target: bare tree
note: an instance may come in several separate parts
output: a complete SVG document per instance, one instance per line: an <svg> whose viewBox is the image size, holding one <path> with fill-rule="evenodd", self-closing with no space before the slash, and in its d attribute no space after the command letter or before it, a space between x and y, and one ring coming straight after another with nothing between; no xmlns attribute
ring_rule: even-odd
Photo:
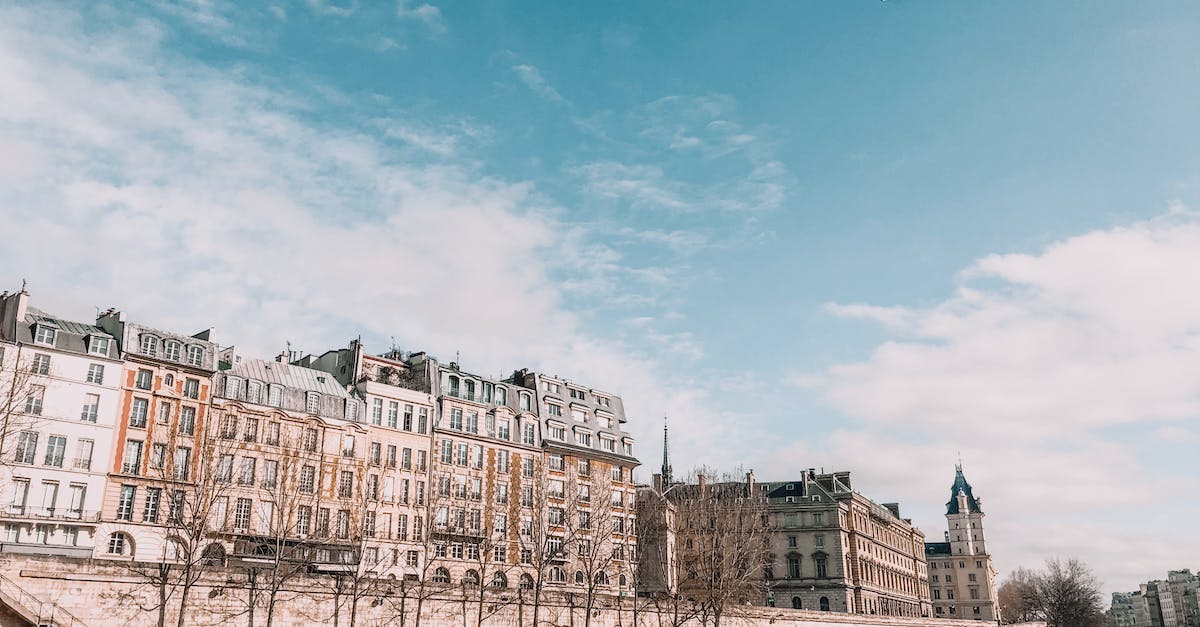
<svg viewBox="0 0 1200 627"><path fill-rule="evenodd" d="M614 492L611 480L602 472L596 472L588 462L586 475L582 471L584 467L580 467L572 484L574 488L572 515L566 522L570 531L576 562L583 574L585 626L590 626L599 594L612 585L618 561L626 559L628 547L622 542L615 542L614 538L618 533L624 535L624 518L616 516L612 500Z"/></svg>
<svg viewBox="0 0 1200 627"><path fill-rule="evenodd" d="M1104 623L1103 602L1096 577L1085 563L1075 558L1064 560L1053 558L1046 561L1045 572L1037 575L1035 591L1036 608L1043 614L1048 625L1052 627L1095 627Z"/></svg>
<svg viewBox="0 0 1200 627"><path fill-rule="evenodd" d="M179 627L186 623L188 605L192 591L203 575L213 568L224 566L225 550L213 551L210 546L221 547L219 543L212 544L212 532L223 525L224 510L220 506L227 498L229 484L221 460L231 448L228 442L212 437L200 437L195 456L181 457L177 431L170 432L168 449L177 453L156 471L153 483L147 487L166 501L166 516L161 518L157 509L151 513L151 522L159 523L163 541L163 554L157 562L129 562L126 567L137 583L130 589L117 593L121 600L135 604L145 612L154 612L157 626L164 627L167 623L168 607L178 599L174 623ZM148 597L141 593L148 588L153 593Z"/></svg>
<svg viewBox="0 0 1200 627"><path fill-rule="evenodd" d="M34 431L39 424L47 381L49 366L29 355L22 344L11 344L0 342L0 465L10 466L18 456L33 455L33 450L20 434Z"/></svg>
<svg viewBox="0 0 1200 627"><path fill-rule="evenodd" d="M1044 620L1044 616L1038 606L1037 592L1038 593L1039 574L1024 568L1017 568L998 589L998 600L1001 617L1005 623L1019 623Z"/></svg>
<svg viewBox="0 0 1200 627"><path fill-rule="evenodd" d="M692 472L692 480L671 490L668 496L677 509L676 543L681 571L679 578L680 595L696 602L701 620L718 626L723 617L735 613L754 599L764 598L766 589L763 575L769 554L769 522L765 498L740 479L741 473L722 476L720 481L712 481L716 474L705 469Z"/></svg>

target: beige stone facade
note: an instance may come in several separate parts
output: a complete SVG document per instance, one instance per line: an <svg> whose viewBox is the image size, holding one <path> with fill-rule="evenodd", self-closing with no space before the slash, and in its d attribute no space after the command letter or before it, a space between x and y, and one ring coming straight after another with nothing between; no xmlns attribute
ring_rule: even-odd
<svg viewBox="0 0 1200 627"><path fill-rule="evenodd" d="M925 551L929 566L929 582L936 617L994 622L999 619L995 571L987 546L983 521L984 517L980 499L975 496L959 464L951 491L951 499L947 504L946 516L948 527L944 542L925 544Z"/></svg>

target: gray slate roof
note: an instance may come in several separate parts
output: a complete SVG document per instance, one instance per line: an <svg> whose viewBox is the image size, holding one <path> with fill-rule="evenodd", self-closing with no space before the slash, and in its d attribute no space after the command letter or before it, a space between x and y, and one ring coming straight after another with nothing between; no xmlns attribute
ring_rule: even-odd
<svg viewBox="0 0 1200 627"><path fill-rule="evenodd" d="M345 388L339 384L334 376L326 372L279 362L259 359L246 359L223 373L229 376L234 376L261 381L268 384L279 384L289 388L319 392L326 395L341 397L350 397Z"/></svg>

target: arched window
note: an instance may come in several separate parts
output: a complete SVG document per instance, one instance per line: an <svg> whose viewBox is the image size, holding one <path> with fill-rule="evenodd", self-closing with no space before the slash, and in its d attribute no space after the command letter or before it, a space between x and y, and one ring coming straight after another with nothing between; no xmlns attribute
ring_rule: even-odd
<svg viewBox="0 0 1200 627"><path fill-rule="evenodd" d="M469 380L464 380L465 395L467 399L475 400L475 381L467 379Z"/></svg>
<svg viewBox="0 0 1200 627"><path fill-rule="evenodd" d="M169 387L174 385L174 376L171 374L166 374L164 377L164 385Z"/></svg>
<svg viewBox="0 0 1200 627"><path fill-rule="evenodd" d="M619 587L624 588L627 586L627 578L625 574L620 574L618 579L618 583Z"/></svg>
<svg viewBox="0 0 1200 627"><path fill-rule="evenodd" d="M561 583L566 581L565 573L561 567L555 566L550 569L549 573L549 577L550 581L555 582Z"/></svg>
<svg viewBox="0 0 1200 627"><path fill-rule="evenodd" d="M574 578L576 584L580 584L580 585L584 584L586 580L583 572L581 571L576 571Z"/></svg>
<svg viewBox="0 0 1200 627"><path fill-rule="evenodd" d="M527 393L522 392L520 395L520 409L523 411L531 411L532 407L532 403L531 396Z"/></svg>
<svg viewBox="0 0 1200 627"><path fill-rule="evenodd" d="M495 400L496 404L501 405L506 405L507 395L506 388L501 386L497 386L495 390Z"/></svg>
<svg viewBox="0 0 1200 627"><path fill-rule="evenodd" d="M602 571L596 573L594 579L596 584L601 585L609 585L609 579L607 573Z"/></svg>
<svg viewBox="0 0 1200 627"><path fill-rule="evenodd" d="M478 586L480 581L479 578L479 574L474 569L468 569L463 575L462 580L463 586Z"/></svg>
<svg viewBox="0 0 1200 627"><path fill-rule="evenodd" d="M226 554L223 544L214 542L207 545L203 550L201 556L201 564L207 566L220 566L225 564Z"/></svg>
<svg viewBox="0 0 1200 627"><path fill-rule="evenodd" d="M435 571L432 580L435 583L451 583L451 578L449 570L444 567L438 567Z"/></svg>
<svg viewBox="0 0 1200 627"><path fill-rule="evenodd" d="M491 583L492 588L506 588L508 585L507 577L503 572L497 571L493 576Z"/></svg>
<svg viewBox="0 0 1200 627"><path fill-rule="evenodd" d="M822 596L819 601L820 611L830 611L830 603L828 597Z"/></svg>
<svg viewBox="0 0 1200 627"><path fill-rule="evenodd" d="M521 589L526 590L532 590L535 585L534 579L527 573L523 573L520 577L519 585Z"/></svg>
<svg viewBox="0 0 1200 627"><path fill-rule="evenodd" d="M450 376L448 380L449 382L449 394L453 396L458 396L460 392L460 381L458 377L454 376Z"/></svg>
<svg viewBox="0 0 1200 627"><path fill-rule="evenodd" d="M802 609L802 599L798 596L793 596L791 600L792 608L795 609Z"/></svg>
<svg viewBox="0 0 1200 627"><path fill-rule="evenodd" d="M203 361L203 350L201 346L192 345L187 348L187 361L189 365L197 366L201 366Z"/></svg>
<svg viewBox="0 0 1200 627"><path fill-rule="evenodd" d="M132 540L128 534L121 532L115 532L110 534L107 546L107 554L115 556L128 556L133 554L133 544Z"/></svg>
<svg viewBox="0 0 1200 627"><path fill-rule="evenodd" d="M169 360L174 361L179 361L181 357L181 353L182 345L177 341L169 340L164 342L163 348L164 350L164 357Z"/></svg>

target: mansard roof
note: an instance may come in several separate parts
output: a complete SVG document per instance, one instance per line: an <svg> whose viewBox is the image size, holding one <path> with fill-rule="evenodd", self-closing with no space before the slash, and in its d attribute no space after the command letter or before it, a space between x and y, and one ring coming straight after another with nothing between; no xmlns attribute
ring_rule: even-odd
<svg viewBox="0 0 1200 627"><path fill-rule="evenodd" d="M948 542L935 542L931 543L927 542L925 545L925 552L927 556L949 556L952 554L951 549L951 544Z"/></svg>
<svg viewBox="0 0 1200 627"><path fill-rule="evenodd" d="M969 513L982 513L978 500L973 495L971 486L967 481L963 473L961 465L957 465L955 479L951 489L951 498L947 505L947 515L961 513L958 498L960 494L965 495Z"/></svg>
<svg viewBox="0 0 1200 627"><path fill-rule="evenodd" d="M348 392L331 374L318 370L280 362L257 359L246 359L224 372L225 375L260 381L269 384L279 384L289 388L307 391L315 391L327 395L341 397L349 397Z"/></svg>

